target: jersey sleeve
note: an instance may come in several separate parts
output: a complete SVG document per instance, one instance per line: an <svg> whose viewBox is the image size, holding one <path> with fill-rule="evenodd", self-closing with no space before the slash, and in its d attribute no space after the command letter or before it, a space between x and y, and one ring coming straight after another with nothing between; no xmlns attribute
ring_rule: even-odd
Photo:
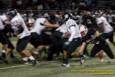
<svg viewBox="0 0 115 77"><path fill-rule="evenodd" d="M103 23L103 22L102 18L97 18L97 20L96 20L98 25L102 23Z"/></svg>
<svg viewBox="0 0 115 77"><path fill-rule="evenodd" d="M69 20L66 24L69 29L71 26L75 26L75 23L77 23L71 20Z"/></svg>

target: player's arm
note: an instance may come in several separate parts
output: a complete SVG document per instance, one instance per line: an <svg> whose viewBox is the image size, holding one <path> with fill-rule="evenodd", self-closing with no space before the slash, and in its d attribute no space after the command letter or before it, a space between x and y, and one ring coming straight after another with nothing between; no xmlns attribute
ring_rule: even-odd
<svg viewBox="0 0 115 77"><path fill-rule="evenodd" d="M101 34L98 30L95 32L95 37L99 37Z"/></svg>
<svg viewBox="0 0 115 77"><path fill-rule="evenodd" d="M103 20L101 19L97 19L97 21L98 31L103 32L104 31L103 24Z"/></svg>
<svg viewBox="0 0 115 77"><path fill-rule="evenodd" d="M45 26L49 28L56 28L60 26L57 24L52 24L48 21L47 20L42 24Z"/></svg>
<svg viewBox="0 0 115 77"><path fill-rule="evenodd" d="M12 23L8 20L5 20L4 23L6 25L10 25Z"/></svg>
<svg viewBox="0 0 115 77"><path fill-rule="evenodd" d="M99 25L98 23L98 28L99 32L103 32L104 31L103 24L104 23L100 23Z"/></svg>

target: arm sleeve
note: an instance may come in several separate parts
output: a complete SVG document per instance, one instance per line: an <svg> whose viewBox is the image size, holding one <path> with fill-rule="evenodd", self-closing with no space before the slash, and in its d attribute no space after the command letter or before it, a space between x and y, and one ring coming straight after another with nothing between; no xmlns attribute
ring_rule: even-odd
<svg viewBox="0 0 115 77"><path fill-rule="evenodd" d="M101 24L103 22L102 19L98 18L97 18L96 22L97 20L97 25Z"/></svg>

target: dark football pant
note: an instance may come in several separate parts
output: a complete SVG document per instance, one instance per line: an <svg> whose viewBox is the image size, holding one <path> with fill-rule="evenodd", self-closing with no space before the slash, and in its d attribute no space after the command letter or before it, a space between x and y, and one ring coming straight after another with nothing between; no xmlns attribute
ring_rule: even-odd
<svg viewBox="0 0 115 77"><path fill-rule="evenodd" d="M103 37L104 39L108 39L111 43L114 43L114 32L112 31L108 33L104 33L100 36Z"/></svg>
<svg viewBox="0 0 115 77"><path fill-rule="evenodd" d="M95 44L93 48L92 47L91 55L89 56L94 57L95 57L96 54L102 50L109 56L109 58L113 59L114 57L114 55L111 49L108 44L105 40L100 40L99 43Z"/></svg>
<svg viewBox="0 0 115 77"><path fill-rule="evenodd" d="M51 60L53 59L53 55L56 54L58 57L61 51L62 53L63 51L63 39L61 38L62 34L61 32L56 31L53 33L52 40L52 44L50 46L48 54L48 58L46 59Z"/></svg>

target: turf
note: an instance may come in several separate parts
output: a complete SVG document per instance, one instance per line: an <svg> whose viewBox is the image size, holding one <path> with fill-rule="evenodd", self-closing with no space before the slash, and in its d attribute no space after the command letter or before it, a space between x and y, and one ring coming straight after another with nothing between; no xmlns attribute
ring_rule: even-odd
<svg viewBox="0 0 115 77"><path fill-rule="evenodd" d="M87 59L83 65L81 65L80 66L79 61L75 60L77 59L72 59L71 62L71 67L67 68L62 67L61 64L62 64L60 58L59 60L51 61L47 61L41 60L36 66L26 65L19 64L15 64L11 62L11 63L7 65L8 64L0 64L0 77L115 77L115 63L110 63L106 62L100 63L98 59L94 58L95 59ZM13 43L15 46L16 41L13 37L12 41L13 39ZM110 44L111 47L114 52L115 48L115 47ZM90 52L91 47L92 49L92 44L91 46L90 44L88 48ZM27 49L31 49L31 48L30 44ZM106 58L107 62L109 59L107 56ZM18 57L19 55L15 52Z"/></svg>

